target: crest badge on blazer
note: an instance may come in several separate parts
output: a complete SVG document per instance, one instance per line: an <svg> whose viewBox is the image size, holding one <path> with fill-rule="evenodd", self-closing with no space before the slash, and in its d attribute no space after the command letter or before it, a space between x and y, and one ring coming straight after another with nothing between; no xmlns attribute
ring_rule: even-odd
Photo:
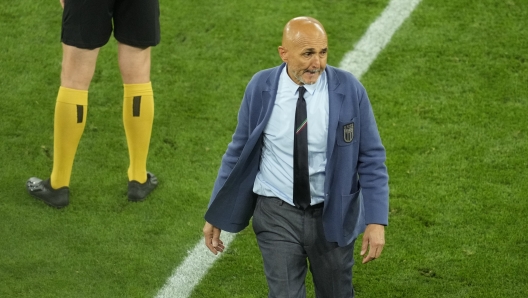
<svg viewBox="0 0 528 298"><path fill-rule="evenodd" d="M354 124L353 122L343 126L343 134L344 142L348 143L352 142L354 135Z"/></svg>

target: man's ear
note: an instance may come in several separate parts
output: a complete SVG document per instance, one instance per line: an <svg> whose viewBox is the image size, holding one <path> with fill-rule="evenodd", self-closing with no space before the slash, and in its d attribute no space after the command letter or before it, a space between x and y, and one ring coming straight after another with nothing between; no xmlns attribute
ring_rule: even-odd
<svg viewBox="0 0 528 298"><path fill-rule="evenodd" d="M288 53L287 49L282 46L279 46L278 48L278 52L283 62L287 63L288 61Z"/></svg>

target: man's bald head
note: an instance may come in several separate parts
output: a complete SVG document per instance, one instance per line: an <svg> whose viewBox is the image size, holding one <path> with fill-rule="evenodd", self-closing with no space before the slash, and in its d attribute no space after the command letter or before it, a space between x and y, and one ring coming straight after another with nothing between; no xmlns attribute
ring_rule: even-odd
<svg viewBox="0 0 528 298"><path fill-rule="evenodd" d="M322 24L317 20L311 17L306 17L297 17L289 21L284 27L283 32L282 45L287 46L294 43L300 39L304 36L309 35L309 36L318 35L324 36L326 39L326 33Z"/></svg>
<svg viewBox="0 0 528 298"><path fill-rule="evenodd" d="M289 21L284 28L283 33L282 45L278 49L282 60L287 64L287 70L290 77L295 83L300 85L307 84L314 84L326 67L328 45L327 44L327 36L323 26L318 20L310 17L298 17Z"/></svg>

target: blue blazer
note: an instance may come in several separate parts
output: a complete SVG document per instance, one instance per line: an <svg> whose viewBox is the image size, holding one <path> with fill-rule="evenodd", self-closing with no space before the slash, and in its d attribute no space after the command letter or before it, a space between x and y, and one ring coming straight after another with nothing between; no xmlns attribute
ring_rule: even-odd
<svg viewBox="0 0 528 298"><path fill-rule="evenodd" d="M330 242L337 242L340 247L353 242L369 223L388 225L388 176L385 164L386 154L380 138L371 105L365 90L359 81L350 73L327 65L326 70L328 82L329 102L329 114L326 173L324 188L325 194L323 214L323 223L326 240ZM238 123L230 144L224 154L205 217L206 221L223 230L230 232L238 232L247 227L254 211L256 196L252 191L260 163L263 131L270 119L278 88L279 77L285 64L259 72L253 76L246 89L238 115Z"/></svg>

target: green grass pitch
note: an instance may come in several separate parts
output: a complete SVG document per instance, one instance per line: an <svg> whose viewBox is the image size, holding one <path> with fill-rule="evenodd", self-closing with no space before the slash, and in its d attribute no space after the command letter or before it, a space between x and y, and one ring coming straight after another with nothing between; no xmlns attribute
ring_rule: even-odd
<svg viewBox="0 0 528 298"><path fill-rule="evenodd" d="M58 1L0 1L0 106L0 297L153 297L202 236L203 217L220 160L236 124L236 114L246 84L255 72L281 63L277 53L283 25L294 16L307 15L320 19L329 34L329 64L337 66L346 52L350 50L385 7L389 0L257 1L161 1L162 43L153 50L152 78L157 107L148 168L160 178L160 187L143 203L134 204L126 202L127 147L121 118L122 86L116 59L117 46L113 38L101 51L90 92L87 125L77 153L72 175L70 207L55 211L30 197L23 186L29 176L50 176L53 150L53 110L59 85L61 56L60 35L61 8ZM440 297L528 297L528 0L423 0L361 79L368 92L387 151L390 180L390 224L386 230L386 246L381 258L371 263L354 267L354 283L358 298L403 297L407 298ZM191 295L195 298L224 297L266 297L267 288L259 253L251 228L243 230ZM312 285L308 281L309 297L314 297Z"/></svg>

